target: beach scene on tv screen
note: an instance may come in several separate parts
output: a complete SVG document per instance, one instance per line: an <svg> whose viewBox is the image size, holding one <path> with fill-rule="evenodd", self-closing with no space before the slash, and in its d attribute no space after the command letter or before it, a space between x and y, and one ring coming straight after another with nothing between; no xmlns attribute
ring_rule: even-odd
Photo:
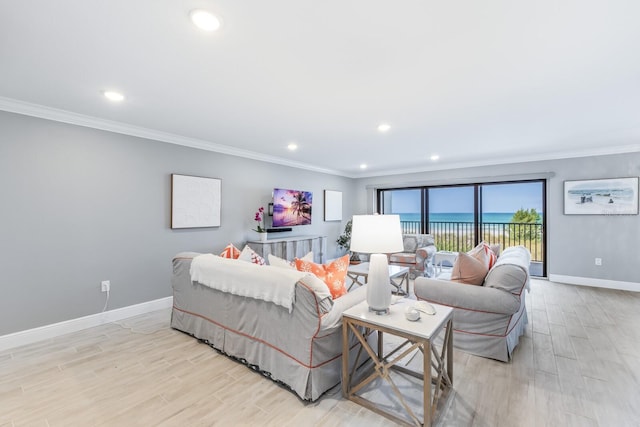
<svg viewBox="0 0 640 427"><path fill-rule="evenodd" d="M281 227L311 224L312 206L312 192L284 189L274 189L273 208L273 227Z"/></svg>

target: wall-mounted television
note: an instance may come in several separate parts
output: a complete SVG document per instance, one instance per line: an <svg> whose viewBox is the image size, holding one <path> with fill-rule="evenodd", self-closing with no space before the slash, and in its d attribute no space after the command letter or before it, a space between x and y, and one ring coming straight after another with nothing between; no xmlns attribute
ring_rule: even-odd
<svg viewBox="0 0 640 427"><path fill-rule="evenodd" d="M312 218L312 192L296 190L275 188L273 194L273 216L272 223L273 227L286 227L311 224Z"/></svg>

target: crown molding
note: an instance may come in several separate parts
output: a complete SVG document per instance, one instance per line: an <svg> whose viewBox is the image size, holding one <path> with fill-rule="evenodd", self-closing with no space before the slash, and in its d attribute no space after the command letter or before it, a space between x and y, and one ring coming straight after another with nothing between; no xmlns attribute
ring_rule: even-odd
<svg viewBox="0 0 640 427"><path fill-rule="evenodd" d="M403 175L436 171L488 166L493 166L505 164L528 163L539 161L545 161L597 156L621 154L636 152L640 152L640 144L630 144L626 145L622 145L580 150L572 150L507 157L502 157L499 159L483 159L475 161L443 163L421 167L409 168L398 170L392 170L373 172L369 174L363 173L351 177L354 178L371 178L396 175Z"/></svg>
<svg viewBox="0 0 640 427"><path fill-rule="evenodd" d="M0 96L0 110L64 123L117 133L147 139L209 151L260 161L332 175L354 178L340 171L328 169L305 163L292 161L281 158L199 139L186 137L178 135L115 121L108 120L64 110L39 105Z"/></svg>
<svg viewBox="0 0 640 427"><path fill-rule="evenodd" d="M115 121L108 120L4 97L0 97L0 110L80 126L92 128L126 135L230 155L260 161L326 174L358 179L431 172L435 171L531 162L618 154L634 152L640 152L640 144L633 144L613 146L605 146L591 149L562 151L506 157L459 162L428 164L419 167L365 172L355 172L351 173L319 167L314 165L290 160L199 139L187 137Z"/></svg>

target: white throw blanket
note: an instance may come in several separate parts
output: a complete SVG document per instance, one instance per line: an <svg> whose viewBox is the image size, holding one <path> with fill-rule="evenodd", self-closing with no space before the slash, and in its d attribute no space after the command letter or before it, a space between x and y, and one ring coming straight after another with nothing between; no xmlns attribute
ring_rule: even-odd
<svg viewBox="0 0 640 427"><path fill-rule="evenodd" d="M290 269L262 266L243 261L224 258L211 254L203 254L195 257L191 264L190 270L191 280L214 289L238 295L271 302L284 307L292 312L295 293L295 284L309 273Z"/></svg>

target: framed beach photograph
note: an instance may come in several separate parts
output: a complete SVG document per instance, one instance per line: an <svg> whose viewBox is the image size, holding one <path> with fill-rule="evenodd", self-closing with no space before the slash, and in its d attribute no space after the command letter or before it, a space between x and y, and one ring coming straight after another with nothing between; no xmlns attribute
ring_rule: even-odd
<svg viewBox="0 0 640 427"><path fill-rule="evenodd" d="M569 215L636 215L640 212L638 202L639 180L638 176L637 177L623 178L567 181L564 182L564 214Z"/></svg>
<svg viewBox="0 0 640 427"><path fill-rule="evenodd" d="M171 176L171 229L207 227L219 227L221 215L221 179L173 174Z"/></svg>
<svg viewBox="0 0 640 427"><path fill-rule="evenodd" d="M307 191L290 189L274 188L273 193L273 214L272 225L274 228L283 227L287 227L303 225L310 225L312 221L313 192Z"/></svg>

